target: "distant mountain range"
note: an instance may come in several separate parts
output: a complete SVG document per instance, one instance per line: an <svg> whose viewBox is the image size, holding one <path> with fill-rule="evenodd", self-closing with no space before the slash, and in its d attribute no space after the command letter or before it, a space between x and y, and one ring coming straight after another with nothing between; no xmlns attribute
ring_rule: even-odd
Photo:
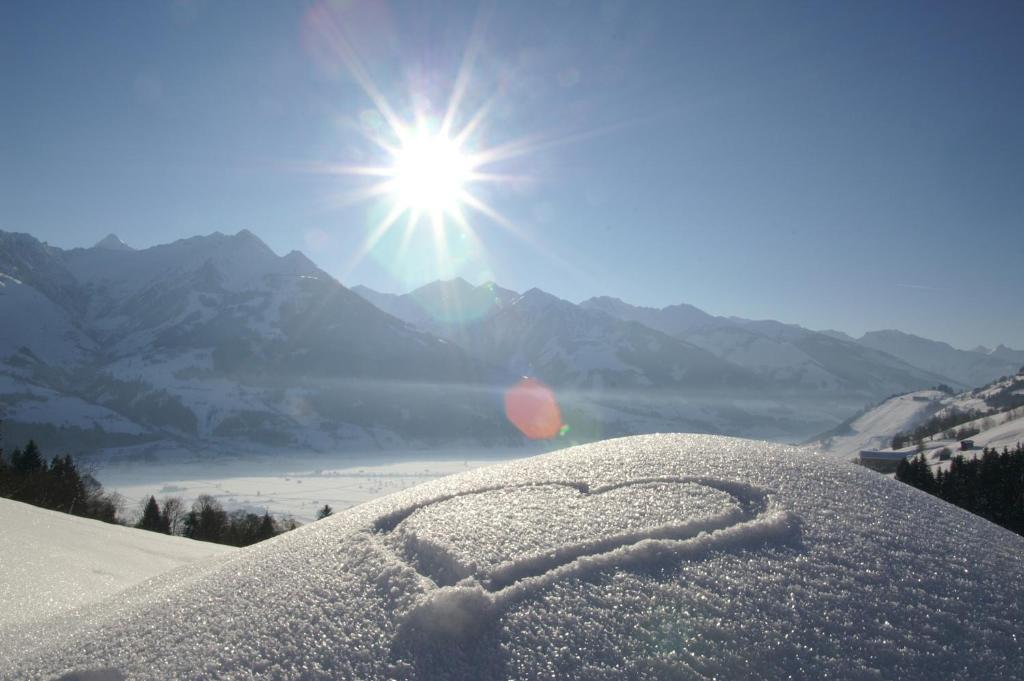
<svg viewBox="0 0 1024 681"><path fill-rule="evenodd" d="M231 236L217 233L136 251L111 234L92 248L60 250L25 234L0 232L0 407L8 442L33 436L50 446L82 452L125 446L131 452L174 445L196 450L395 448L457 443L472 446L519 443L522 437L504 418L502 396L521 375L536 377L556 389L571 441L639 432L688 430L795 440L830 427L868 400L937 384L975 385L1015 371L1024 361L1019 350L965 351L897 332L878 332L857 340L774 322L715 317L687 304L652 310L609 298L594 298L577 305L535 289L520 294L490 283L475 287L462 280L436 282L404 295L378 293L365 287L346 288L297 251L280 257L248 230Z"/></svg>
<svg viewBox="0 0 1024 681"><path fill-rule="evenodd" d="M681 387L755 389L773 395L784 394L879 397L944 383L956 388L980 385L1016 371L1024 362L1024 352L1006 349L965 351L897 331L870 332L858 340L836 331L817 332L799 326L772 321L713 316L689 304L680 304L658 309L631 305L613 297L594 297L576 305L535 289L520 295L489 282L475 287L461 279L433 283L404 295L386 294L358 285L353 290L383 310L420 328L453 341L485 362L506 364L510 370L583 386L608 386L607 380L616 380L615 385L668 385L686 366L693 374L675 382ZM664 348L663 352L637 353L639 348Z"/></svg>

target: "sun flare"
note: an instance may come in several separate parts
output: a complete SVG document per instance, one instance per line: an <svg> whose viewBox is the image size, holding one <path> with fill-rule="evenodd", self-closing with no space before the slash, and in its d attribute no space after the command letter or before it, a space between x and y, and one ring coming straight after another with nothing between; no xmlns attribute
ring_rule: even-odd
<svg viewBox="0 0 1024 681"><path fill-rule="evenodd" d="M483 225L500 228L565 267L569 266L554 254L546 253L528 232L491 205L506 189L520 192L534 181L530 174L507 172L517 159L555 141L537 133L504 139L487 128L492 111L501 105L500 88L489 94L471 86L471 70L483 46L484 18L475 25L451 85L446 107L439 106L441 94L412 81L408 95L391 101L377 84L350 39L340 15L323 5L309 14L310 30L324 54L337 59L373 106L342 118L345 125L358 131L370 145L344 148L354 163L332 161L303 164L306 170L346 177L331 203L342 206L368 202L365 236L347 260L345 271L352 271L369 255L397 278L420 277L425 256L431 257L435 278L446 278L467 272L467 266L489 276L486 247L478 233Z"/></svg>
<svg viewBox="0 0 1024 681"><path fill-rule="evenodd" d="M412 211L430 214L451 211L459 207L472 171L470 158L463 153L456 142L443 135L419 131L403 139L402 145L394 152L392 193L399 202Z"/></svg>

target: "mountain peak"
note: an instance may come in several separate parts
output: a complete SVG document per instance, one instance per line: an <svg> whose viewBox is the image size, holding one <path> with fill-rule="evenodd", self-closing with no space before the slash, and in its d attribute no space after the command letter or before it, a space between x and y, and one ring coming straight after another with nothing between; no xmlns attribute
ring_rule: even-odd
<svg viewBox="0 0 1024 681"><path fill-rule="evenodd" d="M595 296L580 303L581 307L605 311L614 310L619 311L636 308L637 307L626 303L622 300L618 298L609 296Z"/></svg>
<svg viewBox="0 0 1024 681"><path fill-rule="evenodd" d="M122 241L119 237L112 233L110 233L94 245L93 248L114 251L134 251L134 249Z"/></svg>
<svg viewBox="0 0 1024 681"><path fill-rule="evenodd" d="M434 296L449 297L453 296L460 297L464 297L472 294L476 290L474 286L461 277L457 277L452 279L446 280L439 279L428 283L410 292L408 295L415 299L429 298Z"/></svg>
<svg viewBox="0 0 1024 681"><path fill-rule="evenodd" d="M319 269L314 262L309 259L304 253L298 250L292 250L282 258L284 261L296 267L298 271L309 273L319 272Z"/></svg>
<svg viewBox="0 0 1024 681"><path fill-rule="evenodd" d="M565 301L539 288L534 287L524 292L517 300L517 304L526 303L532 305L560 303L564 303L571 305Z"/></svg>

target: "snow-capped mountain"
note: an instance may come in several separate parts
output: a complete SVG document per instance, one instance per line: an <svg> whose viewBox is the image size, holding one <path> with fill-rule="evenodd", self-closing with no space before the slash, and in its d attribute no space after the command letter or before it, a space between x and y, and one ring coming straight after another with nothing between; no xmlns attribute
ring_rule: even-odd
<svg viewBox="0 0 1024 681"><path fill-rule="evenodd" d="M244 451L256 444L280 448L321 449L427 446L458 440L470 445L515 444L522 438L504 415L503 394L524 374L554 387L575 441L625 434L686 430L798 441L832 426L869 399L953 381L857 343L776 322L714 317L686 304L653 311L603 297L576 305L536 289L520 294L490 283L476 287L462 280L436 282L401 296L345 287L297 251L280 257L251 232L217 233L135 250L111 234L91 248L59 249L24 234L0 232L0 312L7 322L0 331L0 404L4 435L14 441L34 437L50 448L84 452L99 448L172 441L191 449Z"/></svg>
<svg viewBox="0 0 1024 681"><path fill-rule="evenodd" d="M552 385L599 389L611 388L744 389L763 387L755 376L695 346L638 323L622 321L603 313L585 309L535 288L519 296L495 295L484 314L448 325L449 336L474 355L491 364L504 364L514 373L539 377ZM475 293L482 298L490 295L491 287L483 286Z"/></svg>
<svg viewBox="0 0 1024 681"><path fill-rule="evenodd" d="M520 297L517 293L500 287L490 282L475 287L460 277L449 281L435 281L403 295L380 293L363 286L356 286L351 289L382 310L419 328L445 337L457 335L466 328L495 312L509 305Z"/></svg>
<svg viewBox="0 0 1024 681"><path fill-rule="evenodd" d="M667 334L677 336L683 336L692 331L716 324L716 318L694 306L686 304L679 304L661 308L654 308L632 305L613 297L602 296L591 298L580 303L580 307L603 312L613 317L627 321L634 321Z"/></svg>
<svg viewBox="0 0 1024 681"><path fill-rule="evenodd" d="M1024 367L1024 350L1014 350L1000 343L996 348L986 353L990 356L1015 366Z"/></svg>
<svg viewBox="0 0 1024 681"><path fill-rule="evenodd" d="M57 446L87 449L98 444L129 444L168 438L193 443L237 441L300 447L332 447L345 442L429 441L453 431L500 441L513 435L498 406L482 403L475 388L493 377L493 372L453 344L416 329L368 304L295 251L280 258L248 231L232 235L216 233L141 250L113 247L110 236L93 248L63 251L23 234L0 233L0 311L7 321L0 335L0 391L7 437L33 436Z"/></svg>
<svg viewBox="0 0 1024 681"><path fill-rule="evenodd" d="M982 385L999 377L1014 374L1024 363L1024 351L1014 351L1002 345L989 352L959 350L945 343L894 330L882 330L865 333L858 341L861 345L879 350L936 373L947 376L961 384L968 386Z"/></svg>
<svg viewBox="0 0 1024 681"><path fill-rule="evenodd" d="M792 325L712 316L693 306L682 304L659 309L634 306L612 297L593 298L576 305L535 289L521 296L490 283L475 287L459 279L431 284L405 295L382 294L360 286L354 290L376 305L418 327L448 338L487 362L506 365L514 372L546 376L545 380L585 387L614 385L647 386L677 383L704 389L713 386L747 387L770 393L790 392L853 396L870 399L953 380L858 344Z"/></svg>
<svg viewBox="0 0 1024 681"><path fill-rule="evenodd" d="M712 316L690 305L675 305L660 309L637 307L612 298L593 298L581 303L581 307L600 310L622 319L637 321L684 340L736 365L755 373L774 388L830 394L853 394L876 397L937 384L949 379L921 369L891 356L861 347L851 341L770 320L759 321Z"/></svg>
<svg viewBox="0 0 1024 681"><path fill-rule="evenodd" d="M521 295L491 283L475 287L461 279L430 284L405 295L387 295L360 288L356 291L412 324L441 335L484 363L503 368L508 374L533 376L556 388L564 412L570 413L574 435L583 439L644 432L676 431L723 432L753 436L791 439L795 433L848 412L852 404L798 405L761 399L771 388L759 376L688 342L634 321L623 321L600 311L583 308L534 288Z"/></svg>

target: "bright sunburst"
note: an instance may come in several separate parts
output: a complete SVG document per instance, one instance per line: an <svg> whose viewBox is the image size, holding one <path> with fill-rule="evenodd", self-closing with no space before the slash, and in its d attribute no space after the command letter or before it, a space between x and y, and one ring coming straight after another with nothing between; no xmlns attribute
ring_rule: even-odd
<svg viewBox="0 0 1024 681"><path fill-rule="evenodd" d="M493 208L484 198L483 184L522 184L530 178L493 172L492 166L531 152L543 141L537 134L493 146L482 146L483 128L496 96L477 103L476 111L466 112L467 93L473 64L482 45L483 20L474 27L444 110L438 111L422 94L411 89L408 99L413 105L405 117L398 112L373 79L346 35L344 21L327 5L316 5L306 17L317 52L338 60L361 87L374 106L353 117L349 122L373 144L368 153L356 153L366 165L331 162L311 165L313 171L374 179L336 198L345 204L364 201L375 201L374 216L361 245L345 267L351 271L367 255L378 256L382 242L398 249L387 256L390 266L398 267L407 253L414 251L423 260L422 235L432 239L433 258L439 275L452 275L470 256L482 263L487 254L473 224L473 216L486 218L487 222L507 230L539 250L533 239ZM399 239L384 239L398 229Z"/></svg>
<svg viewBox="0 0 1024 681"><path fill-rule="evenodd" d="M432 134L420 129L410 135L406 135L399 148L394 151L392 171L392 184L390 191L398 202L414 212L434 215L440 212L447 213L458 209L465 194L467 182L471 179L472 164L471 157L464 153L456 142L442 134Z"/></svg>

